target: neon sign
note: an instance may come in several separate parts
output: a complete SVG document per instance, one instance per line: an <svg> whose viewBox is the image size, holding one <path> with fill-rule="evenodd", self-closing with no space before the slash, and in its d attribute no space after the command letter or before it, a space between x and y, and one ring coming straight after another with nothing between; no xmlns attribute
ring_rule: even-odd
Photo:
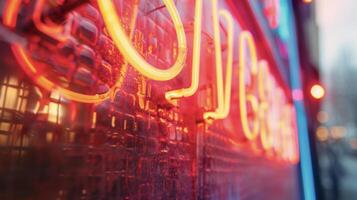
<svg viewBox="0 0 357 200"><path fill-rule="evenodd" d="M21 67L22 67L26 74L30 76L36 84L49 91L54 90L58 92L63 96L68 99L83 103L99 103L114 96L116 89L120 87L124 80L122 76L118 79L112 88L105 92L100 94L91 95L85 94L68 89L64 87L60 86L50 79L44 75L41 71L37 69L35 62L29 57L25 49L21 45L17 44L13 44L11 48ZM32 18L36 27L44 33L51 37L56 39L62 41L66 40L68 36L62 33L64 30L59 26L49 26L45 24L41 21L41 14L45 1L46 0L40 0L36 2L35 11ZM23 0L7 0L4 11L3 23L7 26L14 28L17 22L17 17L22 1ZM133 15L131 23L131 30L130 37L132 37L136 18L136 15ZM124 74L126 73L127 66L124 63L121 73Z"/></svg>
<svg viewBox="0 0 357 200"><path fill-rule="evenodd" d="M289 124L293 123L294 119L286 114L292 114L293 107L287 103L283 97L272 102L279 102L278 106L285 105L282 109L277 109L271 110L273 107L267 99L268 94L275 90L281 90L270 83L270 79L264 78L268 76L268 63L264 60L258 60L255 43L253 38L249 31L244 31L240 34L239 45L239 101L241 117L240 118L244 133L247 139L253 141L258 137L260 132L262 146L266 150L273 149L283 155L287 160L296 161L296 145L291 145L292 140L294 131ZM233 18L227 10L223 9L218 9L218 0L212 0L212 22L213 26L216 73L217 101L218 107L213 111L204 113L203 118L208 121L226 118L229 114L232 83L233 53L233 37L234 33L233 26ZM129 45L129 51L125 50L131 42L125 38L125 34L122 29L114 9L114 5L111 1L97 0L105 22L109 30L119 49L132 66L144 75L152 79L162 81L169 80L175 77L179 74L179 70L167 71L161 71L154 74L146 73L149 71L154 71L158 69L145 63L132 62L140 59ZM177 99L194 95L198 88L200 67L200 49L202 17L202 0L196 0L195 5L194 38L193 45L193 58L191 82L191 86L187 88L167 92L165 96L167 100ZM226 71L225 82L223 78L223 68L221 42L219 24L219 17L221 17L227 22L227 50ZM167 0L163 0L173 21L177 33L179 44L184 35L182 25L173 1ZM245 79L247 69L252 78L258 82L258 96L246 90ZM176 61L184 61L185 54L187 50L183 40L179 46L179 54ZM268 112L278 116L276 123L268 123ZM247 103L249 103L253 111L253 120L248 119ZM267 124L278 124L278 127L272 128ZM247 66L247 58L250 58L250 66ZM286 153L288 148L295 148L295 150L290 150ZM249 56L246 55L246 49L249 53Z"/></svg>
<svg viewBox="0 0 357 200"><path fill-rule="evenodd" d="M105 23L107 28L113 39L118 48L126 60L141 73L147 77L154 80L162 81L166 81L175 78L182 70L186 60L187 51L186 36L182 22L176 7L174 1L170 0L162 0L169 13L171 17L176 30L178 45L178 54L175 62L172 66L167 69L158 69L157 67L153 66L146 61L133 46L130 39L127 36L124 30L116 13L115 9L115 5L112 1L104 0L98 0L97 2L101 11Z"/></svg>
<svg viewBox="0 0 357 200"><path fill-rule="evenodd" d="M218 106L214 112L208 112L204 113L204 120L215 119L223 119L227 117L229 113L231 93L232 74L233 60L233 18L230 13L226 10L218 10L217 5L217 0L212 0L213 6L212 5L213 20L214 34L215 58L216 70L217 90L217 94ZM228 45L227 50L227 59L225 87L223 80L223 73L222 54L220 33L219 26L219 21L218 16L222 17L226 20L227 24Z"/></svg>
<svg viewBox="0 0 357 200"><path fill-rule="evenodd" d="M294 109L270 75L267 61L258 59L257 51L253 36L249 31L242 31L239 36L239 85L238 89L239 99L240 122L245 136L249 141L260 142L265 151L274 151L285 159L293 162L297 161L296 133ZM148 63L135 48L131 42L137 14L137 5L131 23L131 34L127 36L118 16L113 1L105 0L97 0L99 7L108 31L125 60L139 72L148 78L158 81L166 81L176 78L182 70L186 61L187 51L186 34L180 16L173 0L163 0L176 31L178 46L178 52L175 63L167 69L161 69ZM232 85L233 69L234 23L233 17L228 10L218 8L218 0L212 0L212 18L215 59L215 64L217 99L217 108L213 111L205 112L202 117L209 122L215 120L227 118L230 112L230 105ZM57 90L65 97L79 102L90 103L98 103L112 96L123 80L118 80L115 86L104 94L92 95L87 95L75 92L57 85L43 75L39 73L36 67L21 46L14 44L12 50L26 73L33 77L36 83L48 90ZM195 0L195 12L191 83L190 87L166 92L165 96L168 101L194 95L197 91L199 83L202 18L203 0ZM37 4L33 19L38 29L52 37L59 37L61 41L64 36L60 27L49 27L41 22L39 14L45 0L40 0ZM4 24L11 27L16 25L18 10L22 0L7 1L7 8L4 15ZM219 21L221 17L227 25L227 48L226 73L224 77ZM273 123L267 123L272 119L277 120ZM250 84L246 84L249 75ZM273 91L278 95L272 96Z"/></svg>

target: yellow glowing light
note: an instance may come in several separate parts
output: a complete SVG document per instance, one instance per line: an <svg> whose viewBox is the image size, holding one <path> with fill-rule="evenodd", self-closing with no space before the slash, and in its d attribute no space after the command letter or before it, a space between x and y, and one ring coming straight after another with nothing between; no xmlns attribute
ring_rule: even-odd
<svg viewBox="0 0 357 200"><path fill-rule="evenodd" d="M32 61L28 56L24 48L17 44L13 44L11 48L17 60L26 73L32 78L35 83L39 85L43 88L49 91L56 90L61 93L61 95L68 99L84 103L99 103L113 96L117 88L121 86L124 80L124 76L120 76L120 77L113 87L106 92L102 94L89 95L78 93L59 86L55 84L37 70ZM8 0L6 6L5 4L3 23L7 26L12 27L16 26L18 12L21 6L22 0ZM40 12L42 8L43 0L40 0L36 5L36 11L32 19L39 21L40 19ZM131 30L130 37L132 38L134 30L135 23L137 15L137 11L138 7L134 7L133 16L131 23ZM47 33L52 36L58 34L58 29L54 33L52 29L50 32L46 31L48 27L42 24L37 24L40 26L39 29ZM121 73L126 73L127 66L124 63Z"/></svg>
<svg viewBox="0 0 357 200"><path fill-rule="evenodd" d="M19 8L22 2L22 0L7 0L6 4L4 9L5 13L3 16L3 23L8 26L14 28L16 25L17 17L18 11L19 13ZM10 14L5 14L7 13L12 13ZM12 14L13 13L15 14Z"/></svg>
<svg viewBox="0 0 357 200"><path fill-rule="evenodd" d="M115 116L112 116L111 121L111 125L114 129L115 128L116 118Z"/></svg>
<svg viewBox="0 0 357 200"><path fill-rule="evenodd" d="M267 119L266 114L268 111L269 107L267 102L262 102L264 103L261 103L259 112L260 122L260 137L262 145L264 150L270 150L272 146L273 140L273 138L269 128Z"/></svg>
<svg viewBox="0 0 357 200"><path fill-rule="evenodd" d="M325 92L324 88L320 85L318 84L316 84L312 86L310 91L313 98L314 97L316 99L320 99L324 97L325 93Z"/></svg>
<svg viewBox="0 0 357 200"><path fill-rule="evenodd" d="M346 133L346 129L343 127L337 126L335 126L331 128L331 137L334 139L340 139L344 137L345 137Z"/></svg>
<svg viewBox="0 0 357 200"><path fill-rule="evenodd" d="M127 36L118 16L115 9L115 4L110 0L97 0L98 5L104 20L107 29L114 41L117 47L120 51L129 64L130 64L137 70L145 76L151 79L159 81L164 81L172 79L178 75L182 70L186 60L187 50L186 37L183 25L175 4L174 0L163 0L164 5L166 6L174 24L177 36L178 44L178 54L175 62L172 66L167 69L160 69L148 63L139 53L132 44L131 40Z"/></svg>
<svg viewBox="0 0 357 200"><path fill-rule="evenodd" d="M96 127L97 117L97 112L93 112L92 120L92 124L91 128L95 128Z"/></svg>
<svg viewBox="0 0 357 200"><path fill-rule="evenodd" d="M63 106L57 103L50 102L48 106L48 120L49 122L56 123L60 124L62 122L62 118L64 114Z"/></svg>
<svg viewBox="0 0 357 200"><path fill-rule="evenodd" d="M0 125L0 130L5 132L10 131L11 127L11 124L6 122L1 122Z"/></svg>
<svg viewBox="0 0 357 200"><path fill-rule="evenodd" d="M261 142L264 150L273 150L285 160L298 160L298 152L294 132L296 128L292 123L294 118L293 107L287 103L280 88L274 86L269 76L268 62L264 60L258 62L256 46L253 37L249 31L243 31L239 37L239 103L242 128L246 137L250 140L255 140L260 132ZM186 35L177 9L173 0L163 0L175 27L178 43L178 52L175 63L167 69L160 69L149 64L139 53L132 44L136 19L138 13L139 1L135 1L130 27L130 33L128 37L115 10L115 3L111 0L97 0L101 12L108 31L117 47L126 59L122 69L126 72L129 63L145 76L153 80L164 81L175 78L182 70L186 60L187 52ZM217 97L217 107L214 111L204 113L204 120L224 119L228 116L230 109L231 89L232 85L234 25L233 16L226 10L218 9L218 0L212 0L212 18L214 37ZM114 87L104 94L90 95L85 95L60 87L40 73L21 45L12 44L12 49L17 59L27 74L31 76L36 83L47 90L59 92L58 97L62 96L75 101L87 103L97 103L113 96L123 80L123 75ZM198 88L199 84L203 0L196 0L195 9L192 68L191 85L187 88L167 92L165 96L167 100L171 100L194 95ZM41 31L51 36L58 36L63 31L63 27L50 27L41 22L41 14L45 0L39 0L36 5L33 19L36 27ZM3 18L4 24L10 27L15 27L18 11L22 0L8 0ZM221 16L227 23L227 50L226 73L224 78L219 19ZM51 102L44 110L48 113L48 120L55 123L61 123L61 118L65 112L60 104ZM320 85L315 85L311 90L311 94L317 99L322 98L325 92ZM344 129L336 127L332 132L337 139L344 136ZM327 130L319 128L316 134L320 140L326 139ZM97 113L93 112L91 128L96 128ZM111 116L111 126L116 127L116 116ZM249 75L253 81L250 86L245 86ZM252 111L253 119L249 119L248 104ZM246 87L257 87L257 91L252 91ZM144 102L139 101L140 107L147 107ZM275 97L271 97L272 90L276 91ZM124 121L124 129L127 129L127 121ZM13 91L9 91L10 96L15 95ZM7 102L9 107L15 106ZM275 120L272 124L267 120Z"/></svg>
<svg viewBox="0 0 357 200"><path fill-rule="evenodd" d="M247 31L243 31L240 35L240 41L239 51L240 55L239 68L239 100L240 98L239 106L240 104L241 121L244 133L246 137L250 140L254 140L258 135L259 127L259 123L257 119L253 119L253 127L252 129L248 117L247 107L246 103L249 102L251 103L253 112L254 112L254 116L258 116L258 102L257 98L253 95L247 95L246 91L245 80L245 69L249 67L246 64L246 58L247 56L245 52L246 48L249 48L250 57L251 65L251 75L256 77L257 73L257 57L255 44L251 33Z"/></svg>
<svg viewBox="0 0 357 200"><path fill-rule="evenodd" d="M227 117L229 113L230 105L231 92L232 78L233 54L233 37L234 33L233 26L234 25L233 18L228 11L224 10L218 10L217 5L217 0L213 0L213 7L212 5L213 13L214 40L215 50L216 73L217 87L217 96L218 106L214 112L208 112L204 113L204 119L208 120L209 119L223 119ZM227 23L227 40L228 48L226 69L225 88L223 81L223 71L221 41L220 37L219 22L219 16L223 17Z"/></svg>
<svg viewBox="0 0 357 200"><path fill-rule="evenodd" d="M260 62L259 60L258 82L259 99L261 101L259 110L260 126L260 137L262 145L264 150L270 150L272 146L273 142L273 138L271 132L271 128L269 125L267 116L270 112L271 107L269 105L268 97L271 93L272 89L272 85L268 75L269 75L268 65L267 61L263 60L261 60Z"/></svg>
<svg viewBox="0 0 357 200"><path fill-rule="evenodd" d="M271 88L269 88L269 82L268 75L269 75L268 62L265 60L260 60L258 66L259 64L258 79L258 85L259 97L262 101L266 100L267 94L269 94Z"/></svg>
<svg viewBox="0 0 357 200"><path fill-rule="evenodd" d="M191 84L188 88L184 88L177 90L166 92L165 97L168 100L179 99L177 98L187 97L191 96L195 94L198 88L199 83L200 61L201 40L202 20L202 0L196 0L195 7L194 29L193 47L192 66Z"/></svg>
<svg viewBox="0 0 357 200"><path fill-rule="evenodd" d="M4 107L5 108L12 110L14 110L16 109L16 105L18 97L19 97L18 94L18 89L14 87L7 87L6 90L6 95ZM3 88L4 89L5 89L4 85Z"/></svg>
<svg viewBox="0 0 357 200"><path fill-rule="evenodd" d="M46 135L46 141L49 143L53 141L54 137L54 133L52 132L48 132Z"/></svg>
<svg viewBox="0 0 357 200"><path fill-rule="evenodd" d="M328 140L329 136L329 132L327 128L323 126L319 127L318 127L316 131L316 136L319 141L324 142Z"/></svg>

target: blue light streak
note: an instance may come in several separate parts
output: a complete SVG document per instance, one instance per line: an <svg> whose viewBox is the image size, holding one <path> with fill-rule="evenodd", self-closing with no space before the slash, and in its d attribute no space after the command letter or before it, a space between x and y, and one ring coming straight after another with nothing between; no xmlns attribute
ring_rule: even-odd
<svg viewBox="0 0 357 200"><path fill-rule="evenodd" d="M300 158L301 171L302 179L303 184L302 184L304 195L304 199L309 200L315 200L316 198L314 179L312 166L312 162L311 153L306 114L303 100L294 100L294 104L296 109L297 116L297 120L299 136ZM288 46L289 50L290 60L289 58L291 85L292 91L297 90L302 90L301 78L300 73L300 68L299 55L298 51L296 34L295 21L293 14L293 7L291 1L285 1L288 2L288 8L290 11L288 15L290 34Z"/></svg>

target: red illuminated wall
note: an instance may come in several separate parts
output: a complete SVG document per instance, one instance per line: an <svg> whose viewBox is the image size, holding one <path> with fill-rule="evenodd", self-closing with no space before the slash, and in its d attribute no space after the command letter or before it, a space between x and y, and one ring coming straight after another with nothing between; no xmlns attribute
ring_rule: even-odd
<svg viewBox="0 0 357 200"><path fill-rule="evenodd" d="M216 109L217 102L214 43L211 7L210 1L203 1L203 18L201 50L201 67L199 88L195 95L171 103L164 99L165 91L187 87L191 80L192 49L194 14L194 0L177 0L176 6L180 14L187 37L188 56L183 71L174 79L162 82L151 80L142 75L127 63L111 39L95 1L91 1L61 10L53 1L44 1L43 5L35 1L22 0L16 7L18 12L11 12L10 0L0 2L5 39L1 42L0 97L0 199L299 199L297 161L292 162L284 158L286 148L265 150L259 140L253 141L246 139L241 123L238 90L238 48L237 41L242 30L250 30L256 43L258 57L269 61L271 76L288 104L291 100L289 88L278 72L266 41L246 3L242 2L234 9L231 2L219 1L219 7L227 9L234 17L235 43L234 50L232 92L230 115L225 119L207 123L202 117L203 113ZM174 62L177 51L175 28L161 0L115 0L116 10L129 36L132 31L132 41L139 53L150 63L163 70ZM44 33L31 17L36 13L39 5L42 13L39 19L56 27L61 27L66 39L61 41L62 36L58 31L52 34ZM227 36L225 23L221 22L222 57L226 59ZM98 95L104 96L111 93L110 97L96 102L78 102L84 99ZM135 2L140 3L133 32L130 28ZM266 118L268 124L278 123L275 118ZM272 102L280 102L273 90ZM65 95L70 92L78 94L72 99ZM37 70L32 72L30 64Z"/></svg>

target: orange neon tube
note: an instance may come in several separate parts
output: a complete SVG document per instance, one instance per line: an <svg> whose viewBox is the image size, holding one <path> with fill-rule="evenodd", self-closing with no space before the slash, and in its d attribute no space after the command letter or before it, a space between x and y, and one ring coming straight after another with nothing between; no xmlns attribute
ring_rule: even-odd
<svg viewBox="0 0 357 200"><path fill-rule="evenodd" d="M202 19L202 0L196 0L195 5L194 29L193 47L192 70L191 80L191 84L188 88L184 88L176 90L166 92L165 97L168 101L175 99L191 96L195 94L198 88L199 84L200 61L201 41Z"/></svg>
<svg viewBox="0 0 357 200"><path fill-rule="evenodd" d="M270 150L273 142L273 139L271 135L271 129L267 120L268 120L268 115L271 111L270 110L271 108L268 96L271 95L272 88L271 87L271 82L269 78L268 62L265 60L260 60L259 63L258 80L258 84L259 98L261 102L260 105L259 115L260 123L260 137L262 145L264 150Z"/></svg>
<svg viewBox="0 0 357 200"><path fill-rule="evenodd" d="M20 6L22 2L22 0L7 0L4 10L3 19L3 23L7 26L12 27L10 28L15 28L18 14Z"/></svg>
<svg viewBox="0 0 357 200"><path fill-rule="evenodd" d="M167 69L160 69L148 63L140 54L135 48L130 40L126 34L124 29L117 14L115 9L115 5L112 0L97 0L98 5L104 20L107 29L115 43L117 47L129 64L130 64L143 75L151 79L159 81L165 81L170 80L176 77L182 70L186 61L187 49L186 37L183 25L175 4L174 0L162 0L167 9L171 17L176 30L178 45L178 54L175 62L172 66Z"/></svg>
<svg viewBox="0 0 357 200"><path fill-rule="evenodd" d="M229 113L230 105L231 92L232 78L233 56L233 39L234 33L233 24L234 26L233 18L230 13L226 10L218 10L217 5L217 0L212 0L213 4L212 8L213 14L214 39L215 51L216 75L217 85L217 96L218 106L214 112L208 112L204 113L204 119L208 120L217 119L223 119L227 117ZM219 23L219 16L223 17L227 23L228 51L227 56L226 73L225 88L223 81L223 71L222 54L220 34Z"/></svg>
<svg viewBox="0 0 357 200"><path fill-rule="evenodd" d="M49 91L57 90L62 96L68 99L79 102L84 103L99 103L113 96L117 88L121 86L124 79L121 75L119 79L115 84L115 86L110 89L106 92L102 94L88 95L72 91L65 88L59 86L54 83L38 71L36 67L31 60L27 54L24 48L17 44L13 44L11 48L17 60L26 73L26 74L30 76L36 84ZM8 0L6 6L5 6L3 22L6 26L15 28L17 21L17 17L22 1L23 0ZM134 29L137 13L138 6L134 7L133 15L131 25L131 30L130 37L134 36L133 35ZM126 65L124 65L121 72L124 73L126 72ZM40 6L41 1L35 6ZM32 17L35 19L38 17L34 16ZM39 12L39 10L36 11Z"/></svg>
<svg viewBox="0 0 357 200"><path fill-rule="evenodd" d="M270 130L268 125L267 116L266 116L269 111L269 107L267 102L262 102L264 103L261 103L259 112L260 126L260 137L262 145L264 150L270 150L272 145L272 139Z"/></svg>
<svg viewBox="0 0 357 200"><path fill-rule="evenodd" d="M249 140L254 140L258 136L259 132L259 120L254 118L253 123L253 128L249 127L251 126L248 119L247 107L246 103L249 102L251 105L255 116L258 116L259 105L257 98L252 94L246 94L245 77L245 71L248 66L246 66L246 57L245 48L249 48L250 57L251 61L251 75L256 77L258 69L256 49L253 37L249 31L243 31L240 36L240 40L239 53L240 53L239 60L239 95L240 103L239 101L240 108L242 128L245 135Z"/></svg>

